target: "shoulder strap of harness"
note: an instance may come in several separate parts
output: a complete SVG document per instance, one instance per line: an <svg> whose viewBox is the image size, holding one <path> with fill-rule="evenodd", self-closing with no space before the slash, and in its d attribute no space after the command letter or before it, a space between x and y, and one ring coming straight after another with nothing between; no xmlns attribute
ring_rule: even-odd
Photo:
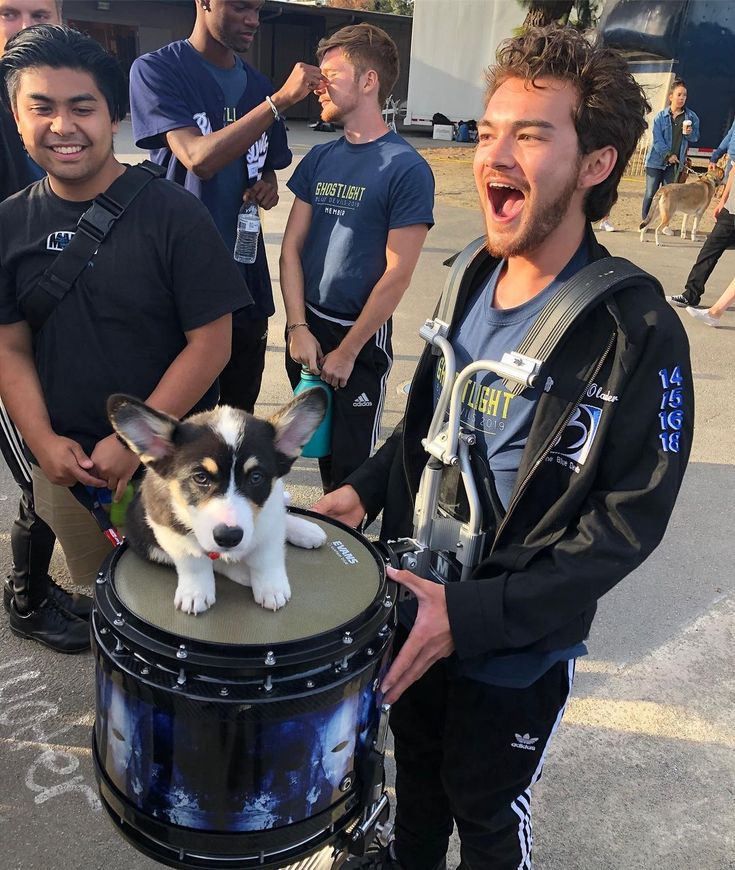
<svg viewBox="0 0 735 870"><path fill-rule="evenodd" d="M76 232L68 244L45 271L34 288L28 293L22 305L24 315L34 332L39 331L72 287L96 251L108 236L115 224L138 195L150 182L165 175L165 169L147 160L140 164L129 168L114 181L106 191L97 196L78 221Z"/></svg>
<svg viewBox="0 0 735 870"><path fill-rule="evenodd" d="M512 355L525 357L538 363L539 370L549 361L575 324L602 300L627 287L647 283L663 296L663 289L658 280L625 258L608 256L588 264L560 286L541 311L527 334ZM455 259L448 275L439 305L438 318L448 325L451 324L464 275L472 263L485 250L485 238L481 237L470 243ZM506 381L507 390L518 395L525 387L518 382Z"/></svg>

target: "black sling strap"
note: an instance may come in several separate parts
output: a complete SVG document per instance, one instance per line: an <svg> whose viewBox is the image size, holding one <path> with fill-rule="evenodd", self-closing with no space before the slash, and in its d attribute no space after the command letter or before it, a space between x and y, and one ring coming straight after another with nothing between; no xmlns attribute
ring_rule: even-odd
<svg viewBox="0 0 735 870"><path fill-rule="evenodd" d="M39 331L72 287L99 247L107 237L117 221L138 195L150 182L165 175L165 169L147 160L139 165L128 167L125 172L114 181L106 191L96 197L91 205L80 218L74 236L41 277L36 286L23 299L22 307L25 318L35 333Z"/></svg>
<svg viewBox="0 0 735 870"><path fill-rule="evenodd" d="M656 279L625 258L615 257L605 257L587 265L560 286L541 311L528 333L513 354L526 357L536 361L543 367L577 321L586 314L602 300L628 286L639 286L642 282L650 285L663 296L663 288ZM465 272L476 258L484 255L485 243L484 237L480 237L469 244L452 262L439 305L438 318L448 325L452 322L459 292ZM525 388L520 382L505 381L506 389L516 395L521 393Z"/></svg>

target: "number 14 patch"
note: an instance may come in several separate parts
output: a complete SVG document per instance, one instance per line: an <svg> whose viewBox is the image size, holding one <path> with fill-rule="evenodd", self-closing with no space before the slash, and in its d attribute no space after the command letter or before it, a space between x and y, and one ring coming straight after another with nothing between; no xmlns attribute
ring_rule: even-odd
<svg viewBox="0 0 735 870"><path fill-rule="evenodd" d="M684 421L683 398L683 379L679 365L670 370L664 368L658 372L663 388L659 415L661 431L659 436L664 452L679 452L680 446L680 431Z"/></svg>

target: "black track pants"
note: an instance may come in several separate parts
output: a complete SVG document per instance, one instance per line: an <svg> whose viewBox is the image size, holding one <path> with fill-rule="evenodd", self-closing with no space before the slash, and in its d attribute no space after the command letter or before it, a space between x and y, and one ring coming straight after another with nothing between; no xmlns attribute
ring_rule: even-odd
<svg viewBox="0 0 735 870"><path fill-rule="evenodd" d="M30 465L24 455L22 438L9 417L5 408L0 401L0 450L14 479L21 489L21 496L18 515L14 521L11 531L11 545L13 564L11 576L19 609L27 610L39 605L45 596L46 580L56 538L51 529L35 513Z"/></svg>
<svg viewBox="0 0 735 870"><path fill-rule="evenodd" d="M320 461L320 469L325 492L335 488L370 456L377 445L388 377L392 364L392 325L390 319L364 346L358 355L346 387L333 391L332 434L332 452L330 457ZM306 318L312 333L318 341L324 355L335 349L351 326L351 321L316 312L307 307ZM286 339L286 369L293 388L300 379L300 366L290 358Z"/></svg>
<svg viewBox="0 0 735 870"><path fill-rule="evenodd" d="M574 667L574 660L557 663L531 686L523 689L507 689L468 679L448 679L446 661L439 661L392 706L390 723L395 739L397 812L396 819L396 853L404 870L432 870L444 857L455 821L461 841L461 870L530 870L532 865L531 786L540 778L547 747L560 722L570 693Z"/></svg>

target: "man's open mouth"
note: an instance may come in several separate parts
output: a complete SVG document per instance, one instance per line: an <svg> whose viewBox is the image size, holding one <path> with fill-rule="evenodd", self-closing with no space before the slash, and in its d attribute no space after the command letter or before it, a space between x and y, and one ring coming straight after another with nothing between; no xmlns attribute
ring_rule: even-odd
<svg viewBox="0 0 735 870"><path fill-rule="evenodd" d="M513 220L522 211L525 201L525 194L519 189L509 184L498 182L489 182L486 187L488 200L490 205L493 218L501 223Z"/></svg>
<svg viewBox="0 0 735 870"><path fill-rule="evenodd" d="M74 145L57 145L51 146L51 149L54 153L65 156L77 154L83 150L84 146L76 144Z"/></svg>

